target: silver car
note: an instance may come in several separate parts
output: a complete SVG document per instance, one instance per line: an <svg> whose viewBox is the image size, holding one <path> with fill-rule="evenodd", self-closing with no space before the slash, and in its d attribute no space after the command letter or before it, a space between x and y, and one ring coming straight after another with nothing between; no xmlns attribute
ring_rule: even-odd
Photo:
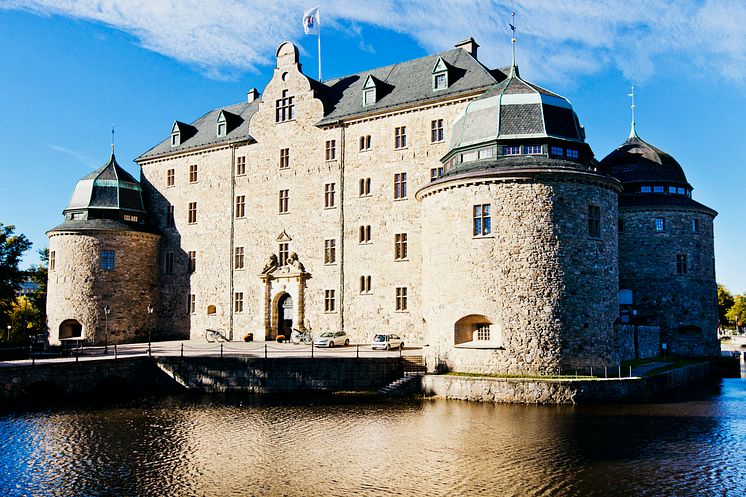
<svg viewBox="0 0 746 497"><path fill-rule="evenodd" d="M333 347L337 345L344 346L349 345L349 339L347 334L343 331L336 332L326 332L322 333L319 337L314 340L314 346L319 347Z"/></svg>
<svg viewBox="0 0 746 497"><path fill-rule="evenodd" d="M402 339L398 335L392 334L376 334L371 344L371 349L383 349L387 350L399 348L399 349L403 349L404 343Z"/></svg>

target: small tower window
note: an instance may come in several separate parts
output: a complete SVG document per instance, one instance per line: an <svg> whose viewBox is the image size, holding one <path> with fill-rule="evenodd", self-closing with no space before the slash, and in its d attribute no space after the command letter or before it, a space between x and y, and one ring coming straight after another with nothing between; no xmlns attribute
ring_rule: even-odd
<svg viewBox="0 0 746 497"><path fill-rule="evenodd" d="M663 218L655 218L654 227L655 225L655 231L658 232L664 232L665 230L665 219Z"/></svg>
<svg viewBox="0 0 746 497"><path fill-rule="evenodd" d="M432 72L432 86L434 91L442 90L447 89L449 85L448 76L448 67L444 61L440 56L434 66Z"/></svg>
<svg viewBox="0 0 746 497"><path fill-rule="evenodd" d="M520 153L520 146L503 146L503 155L519 155Z"/></svg>
<svg viewBox="0 0 746 497"><path fill-rule="evenodd" d="M688 267L687 264L687 254L676 254L676 270L677 274L687 274Z"/></svg>
<svg viewBox="0 0 746 497"><path fill-rule="evenodd" d="M653 192L656 193L664 193L664 187L662 186L654 186L653 188Z"/></svg>
<svg viewBox="0 0 746 497"><path fill-rule="evenodd" d="M541 154L542 152L542 147L541 145L537 145L533 144L535 145L525 145L524 148L524 153L527 154L532 155Z"/></svg>
<svg viewBox="0 0 746 497"><path fill-rule="evenodd" d="M174 122L171 132L171 146L174 147L181 145L181 130L178 122Z"/></svg>
<svg viewBox="0 0 746 497"><path fill-rule="evenodd" d="M641 186L640 189L641 193L650 193L651 191L651 186Z"/></svg>
<svg viewBox="0 0 746 497"><path fill-rule="evenodd" d="M700 231L700 220L698 219L692 219L692 232L695 233L699 233Z"/></svg>
<svg viewBox="0 0 746 497"><path fill-rule="evenodd" d="M113 271L115 267L115 250L101 250L101 268L105 271Z"/></svg>
<svg viewBox="0 0 746 497"><path fill-rule="evenodd" d="M566 149L566 156L569 158L577 159L579 156L579 151L576 149L568 149L570 148Z"/></svg>
<svg viewBox="0 0 746 497"><path fill-rule="evenodd" d="M473 236L488 236L491 232L491 212L490 214L491 204L480 204L473 206Z"/></svg>
<svg viewBox="0 0 746 497"><path fill-rule="evenodd" d="M363 86L363 100L362 105L365 106L373 105L377 100L377 93L376 82L372 75L368 75Z"/></svg>
<svg viewBox="0 0 746 497"><path fill-rule="evenodd" d="M590 238L599 239L601 238L601 210L600 206L592 205L588 205L588 235Z"/></svg>

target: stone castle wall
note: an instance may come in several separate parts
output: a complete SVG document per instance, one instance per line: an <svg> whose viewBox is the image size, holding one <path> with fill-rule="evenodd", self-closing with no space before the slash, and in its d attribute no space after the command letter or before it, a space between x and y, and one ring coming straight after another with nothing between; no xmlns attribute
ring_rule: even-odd
<svg viewBox="0 0 746 497"><path fill-rule="evenodd" d="M614 321L617 315L617 193L610 181L582 183L558 176L547 175L523 180L492 178L455 180L421 193L423 206L423 280L424 316L428 326L426 355L429 364L444 363L449 369L467 372L525 373L554 372L559 368L601 366L613 363ZM457 345L457 322L471 315L491 323L491 343L476 341ZM485 203L492 204L492 234L482 237L473 237L472 206ZM602 234L599 240L588 238L588 203L600 206L602 211Z"/></svg>
<svg viewBox="0 0 746 497"><path fill-rule="evenodd" d="M156 306L159 300L157 267L159 235L130 231L60 231L50 233L50 253L55 252L55 269L49 271L47 309L50 344L59 345L60 325L67 320L74 320L82 325L82 336L88 344L121 343L147 339L148 327L153 331L157 328L158 315L147 317L147 305ZM101 250L115 250L115 266L113 271L104 271L101 267ZM108 318L108 334L103 308L107 304L112 311Z"/></svg>
<svg viewBox="0 0 746 497"><path fill-rule="evenodd" d="M642 209L620 208L620 216L624 224L624 230L619 236L620 266L620 288L632 289L638 324L661 326L661 342L666 343L668 353L689 356L705 356L716 355L720 352L717 337L717 292L714 265L713 215L700 211L693 210L654 208ZM677 274L676 254L685 254L687 258L687 274ZM665 231L655 232L655 220L658 216L665 219ZM693 232L692 219L699 219L699 232ZM696 327L702 334L697 333L688 327Z"/></svg>

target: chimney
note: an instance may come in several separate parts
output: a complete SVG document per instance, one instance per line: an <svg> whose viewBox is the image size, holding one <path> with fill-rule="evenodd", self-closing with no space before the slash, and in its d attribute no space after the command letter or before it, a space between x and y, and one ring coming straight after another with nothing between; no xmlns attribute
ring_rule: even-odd
<svg viewBox="0 0 746 497"><path fill-rule="evenodd" d="M251 103L258 99L259 95L259 91L255 88L253 88L247 92L247 103Z"/></svg>
<svg viewBox="0 0 746 497"><path fill-rule="evenodd" d="M477 50L479 46L477 42L471 37L458 43L454 46L457 48L461 48L471 54L474 59L477 59Z"/></svg>

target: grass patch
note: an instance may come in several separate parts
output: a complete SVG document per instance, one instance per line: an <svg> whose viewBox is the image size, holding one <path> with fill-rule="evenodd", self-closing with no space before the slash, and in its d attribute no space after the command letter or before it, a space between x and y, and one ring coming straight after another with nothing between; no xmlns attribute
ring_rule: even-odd
<svg viewBox="0 0 746 497"><path fill-rule="evenodd" d="M704 362L700 360L686 359L677 359L669 364L651 370L646 373L645 376L650 376L658 374L690 365L696 364Z"/></svg>
<svg viewBox="0 0 746 497"><path fill-rule="evenodd" d="M591 380L600 379L594 376L574 375L532 375L510 374L484 373L447 372L446 375L453 376L468 377L472 377L476 378L485 377L507 379L535 379L539 380L554 379L562 380L567 379L584 379Z"/></svg>

